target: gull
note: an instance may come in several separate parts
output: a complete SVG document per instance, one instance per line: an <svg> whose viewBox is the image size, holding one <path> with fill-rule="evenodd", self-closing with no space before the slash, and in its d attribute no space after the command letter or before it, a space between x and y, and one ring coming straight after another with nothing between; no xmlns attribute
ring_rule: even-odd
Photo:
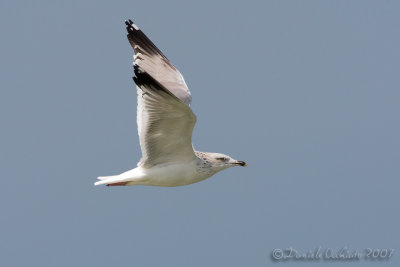
<svg viewBox="0 0 400 267"><path fill-rule="evenodd" d="M137 125L142 157L135 168L118 175L99 177L95 185L119 186L140 185L171 187L187 185L201 181L210 177L220 171L233 166L247 166L245 162L236 160L226 155L219 153L202 152L194 150L192 143L192 132L197 119L190 107L191 95L182 75L144 33L131 20L126 21L127 37L134 51L134 75L133 79L137 88Z"/></svg>

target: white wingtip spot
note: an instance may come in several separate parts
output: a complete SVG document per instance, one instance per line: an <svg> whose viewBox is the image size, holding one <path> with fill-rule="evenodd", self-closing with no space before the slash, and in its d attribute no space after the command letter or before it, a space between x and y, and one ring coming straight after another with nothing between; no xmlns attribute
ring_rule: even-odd
<svg viewBox="0 0 400 267"><path fill-rule="evenodd" d="M134 65L140 65L141 59L137 59L134 61Z"/></svg>
<svg viewBox="0 0 400 267"><path fill-rule="evenodd" d="M131 24L131 25L135 30L139 30L138 26L134 24Z"/></svg>

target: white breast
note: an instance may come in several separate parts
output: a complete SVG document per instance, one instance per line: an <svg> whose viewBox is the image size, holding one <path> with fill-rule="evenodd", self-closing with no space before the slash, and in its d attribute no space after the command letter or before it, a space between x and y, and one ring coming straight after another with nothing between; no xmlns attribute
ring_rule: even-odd
<svg viewBox="0 0 400 267"><path fill-rule="evenodd" d="M143 176L136 180L129 183L130 185L134 184L139 185L143 185L162 186L169 187L185 185L193 183L198 182L212 176L213 172L203 169L198 166L197 161L194 161L190 163L185 162L185 163L172 164L162 165L155 166L149 169L142 169Z"/></svg>

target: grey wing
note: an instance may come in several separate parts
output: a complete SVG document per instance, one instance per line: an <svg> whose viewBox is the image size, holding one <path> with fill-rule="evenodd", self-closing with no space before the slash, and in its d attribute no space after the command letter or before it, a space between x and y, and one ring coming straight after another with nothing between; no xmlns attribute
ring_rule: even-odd
<svg viewBox="0 0 400 267"><path fill-rule="evenodd" d="M135 76L134 80L137 85L138 97L138 107L137 116L138 130L142 154L142 158L138 165L149 167L167 162L190 161L195 157L192 145L192 134L194 126L196 122L196 118L189 106L190 100L190 94L181 75L166 58L146 36L131 22L127 22L128 38L135 52L134 69Z"/></svg>
<svg viewBox="0 0 400 267"><path fill-rule="evenodd" d="M169 61L164 55L142 31L130 20L126 21L126 28L128 32L127 36L130 43L134 50L135 56L134 55L135 65L139 66L142 70L150 75L154 79L164 87L169 90L178 98L187 105L190 105L191 99L190 92L181 74Z"/></svg>

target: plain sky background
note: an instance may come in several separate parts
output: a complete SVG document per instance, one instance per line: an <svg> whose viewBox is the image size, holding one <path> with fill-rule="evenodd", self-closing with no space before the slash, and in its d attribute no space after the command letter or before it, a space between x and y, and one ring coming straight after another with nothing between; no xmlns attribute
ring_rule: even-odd
<svg viewBox="0 0 400 267"><path fill-rule="evenodd" d="M0 266L311 266L400 266L399 168L400 160L400 1L45 1L1 1L0 5L0 108L1 130L0 148L1 175L0 198L1 221L0 240ZM224 153L248 163L249 168L232 168L200 183L178 188L136 187L93 187L96 176L117 174L134 167L140 158L136 121L136 93L132 78L132 50L126 38L124 21L132 18L183 74L192 93L192 108L199 119L192 139L197 150ZM270 258L272 249L293 247L302 253L319 247L337 249L344 247L363 253L366 248L395 249L394 255L387 261L362 260L349 263L320 261L316 263L300 262L274 263Z"/></svg>

